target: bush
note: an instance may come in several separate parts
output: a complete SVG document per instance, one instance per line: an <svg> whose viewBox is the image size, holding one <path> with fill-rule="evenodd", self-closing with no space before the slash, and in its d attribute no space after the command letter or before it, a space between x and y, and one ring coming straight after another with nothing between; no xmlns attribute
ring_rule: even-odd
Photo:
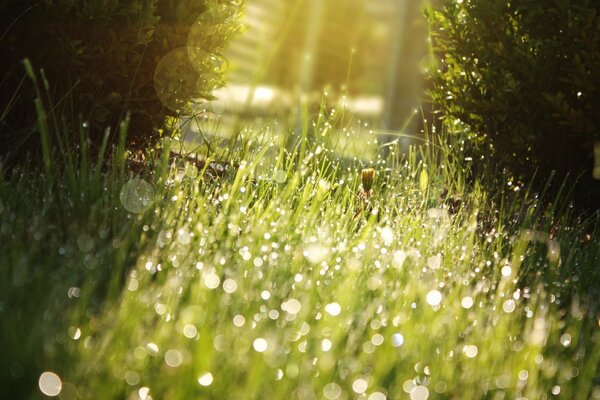
<svg viewBox="0 0 600 400"><path fill-rule="evenodd" d="M462 121L494 150L495 157L518 173L528 175L537 168L544 177L553 169L560 175L569 174L573 177L583 174L582 183L592 185L593 143L600 138L600 4L595 0L553 0L549 1L527 0L511 1L485 0L440 0L437 6L428 11L435 49L442 59L442 64L433 77L435 87L432 96L445 112L447 118Z"/></svg>
<svg viewBox="0 0 600 400"><path fill-rule="evenodd" d="M6 110L0 130L3 154L14 150L20 140L35 132L32 99L33 89L24 78L25 74L20 62L28 56L34 66L44 68L48 90L47 108L56 110L55 115L73 115L72 121L77 121L81 114L87 120L92 141L98 143L106 126L115 127L127 112L131 112L130 143L139 144L157 139L158 130L165 118L187 110L186 105L194 99L208 99L212 90L223 83L224 64L220 55L229 38L238 31L239 2L235 0L5 0L0 2L0 25L7 28L0 40L3 61L0 66L0 78L3 89L0 95L0 112Z"/></svg>

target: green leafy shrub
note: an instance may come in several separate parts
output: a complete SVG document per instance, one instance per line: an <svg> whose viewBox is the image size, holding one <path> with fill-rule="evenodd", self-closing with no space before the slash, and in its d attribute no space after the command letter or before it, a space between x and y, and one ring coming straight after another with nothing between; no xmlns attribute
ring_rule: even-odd
<svg viewBox="0 0 600 400"><path fill-rule="evenodd" d="M32 102L33 87L29 87L21 62L25 57L30 58L34 66L44 69L48 91L47 108L62 117L72 115L71 121L77 121L81 114L86 121L92 141L98 143L106 126L115 127L127 112L131 112L130 143L137 144L155 141L164 118L185 110L191 100L210 98L211 90L223 84L224 64L220 55L229 38L239 30L238 18L241 6L237 0L5 0L0 3L0 26L7 28L0 33L0 48L4 60L0 64L0 81L3 89L0 95L0 110L5 110L0 133L3 154L16 149L35 129Z"/></svg>
<svg viewBox="0 0 600 400"><path fill-rule="evenodd" d="M428 11L435 49L442 59L441 67L433 75L435 87L432 94L435 101L442 106L447 118L461 121L495 150L494 155L517 173L529 174L537 169L544 177L552 170L575 177L582 174L581 182L589 187L594 184L591 175L593 164L592 148L594 142L600 140L600 27L600 3L594 0L553 0L545 1L529 0L509 1L487 0L442 0Z"/></svg>

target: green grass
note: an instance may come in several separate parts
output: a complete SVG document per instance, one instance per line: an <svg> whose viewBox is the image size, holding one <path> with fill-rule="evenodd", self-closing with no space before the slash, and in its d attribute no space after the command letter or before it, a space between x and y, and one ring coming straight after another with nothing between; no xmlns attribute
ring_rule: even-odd
<svg viewBox="0 0 600 400"><path fill-rule="evenodd" d="M379 170L369 203L359 197L361 164L342 165L320 145L318 134L290 153L269 145L240 155L240 168L219 179L202 178L204 171L169 166L167 144L139 178L128 172L122 141L116 147L102 146L102 156L93 155L82 138L77 155L70 151L44 152L44 173L31 166L3 172L0 179L0 306L2 361L0 398L43 398L39 381L44 372L55 372L62 382L61 399L322 399L581 399L600 398L600 316L597 302L600 248L597 219L576 220L561 198L544 208L524 186L517 192L500 176L468 183L460 149L439 139L411 152L402 162L381 159L373 165ZM449 213L445 208L460 197L458 212ZM42 389L51 390L51 383L44 374Z"/></svg>

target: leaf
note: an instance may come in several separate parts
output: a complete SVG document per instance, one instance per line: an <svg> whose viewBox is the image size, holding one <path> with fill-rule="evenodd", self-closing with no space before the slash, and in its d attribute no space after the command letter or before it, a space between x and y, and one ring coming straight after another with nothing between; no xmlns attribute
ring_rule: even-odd
<svg viewBox="0 0 600 400"><path fill-rule="evenodd" d="M420 190L423 192L427 191L428 186L429 177L428 179L428 173L426 169L423 169L420 174L419 182Z"/></svg>

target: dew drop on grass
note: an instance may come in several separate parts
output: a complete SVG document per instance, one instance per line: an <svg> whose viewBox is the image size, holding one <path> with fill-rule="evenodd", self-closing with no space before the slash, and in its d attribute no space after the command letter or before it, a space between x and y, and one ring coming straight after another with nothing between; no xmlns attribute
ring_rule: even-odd
<svg viewBox="0 0 600 400"><path fill-rule="evenodd" d="M354 381L352 385L352 388L354 392L360 394L364 393L367 389L368 388L368 384L366 380L361 378L359 378Z"/></svg>
<svg viewBox="0 0 600 400"><path fill-rule="evenodd" d="M246 321L244 317L243 316L238 314L239 315L234 316L233 320L233 324L237 327L242 327L244 326Z"/></svg>
<svg viewBox="0 0 600 400"><path fill-rule="evenodd" d="M410 393L415 390L416 385L413 380L408 380L403 383L403 389L406 393Z"/></svg>
<svg viewBox="0 0 600 400"><path fill-rule="evenodd" d="M325 311L332 316L338 316L341 312L341 306L337 303L330 303L325 306Z"/></svg>
<svg viewBox="0 0 600 400"><path fill-rule="evenodd" d="M150 354L155 355L159 352L159 348L158 345L152 342L151 342L146 345L146 348Z"/></svg>
<svg viewBox="0 0 600 400"><path fill-rule="evenodd" d="M474 358L476 357L478 353L478 349L477 346L473 345L465 345L463 348L463 353L469 358Z"/></svg>
<svg viewBox="0 0 600 400"><path fill-rule="evenodd" d="M211 385L214 379L212 374L209 372L205 372L205 373L199 376L198 379L198 383L202 386L206 387Z"/></svg>
<svg viewBox="0 0 600 400"><path fill-rule="evenodd" d="M400 269L406 259L406 253L402 250L398 250L393 253L393 264L395 268Z"/></svg>
<svg viewBox="0 0 600 400"><path fill-rule="evenodd" d="M80 250L85 253L89 252L93 249L94 245L94 241L92 237L91 236L86 234L81 234L83 235L80 235L77 241L77 245Z"/></svg>
<svg viewBox="0 0 600 400"><path fill-rule="evenodd" d="M465 309L469 309L474 305L474 301L472 297L468 296L465 296L461 301L461 306Z"/></svg>
<svg viewBox="0 0 600 400"><path fill-rule="evenodd" d="M139 178L134 178L125 183L122 188L120 194L120 201L122 205L128 212L136 214L143 213L151 207L154 197L154 190L150 184L144 180Z"/></svg>
<svg viewBox="0 0 600 400"><path fill-rule="evenodd" d="M395 347L401 347L404 343L404 339L403 335L399 334L400 333L396 333L392 335L392 345Z"/></svg>
<svg viewBox="0 0 600 400"><path fill-rule="evenodd" d="M383 241L386 246L388 246L393 243L394 238L394 234L391 228L387 227L385 227L381 229L381 233L380 234Z"/></svg>
<svg viewBox="0 0 600 400"><path fill-rule="evenodd" d="M256 338L253 343L253 347L255 351L261 353L267 350L268 346L268 342L263 338Z"/></svg>
<svg viewBox="0 0 600 400"><path fill-rule="evenodd" d="M433 256L428 258L428 262L427 263L429 268L434 270L439 269L439 268L441 264L441 255L439 254Z"/></svg>
<svg viewBox="0 0 600 400"><path fill-rule="evenodd" d="M235 292L236 291L238 286L236 281L232 279L226 279L223 283L223 290L227 293L231 294Z"/></svg>
<svg viewBox="0 0 600 400"><path fill-rule="evenodd" d="M370 396L369 394L368 400L386 400L387 398L385 394L381 392L373 392Z"/></svg>
<svg viewBox="0 0 600 400"><path fill-rule="evenodd" d="M342 392L342 390L340 386L335 383L330 383L324 386L323 393L326 399L331 400L335 400L339 398Z"/></svg>
<svg viewBox="0 0 600 400"><path fill-rule="evenodd" d="M38 382L39 388L42 393L47 396L52 397L58 396L61 392L62 388L62 382L60 378L56 373L47 371L41 374Z"/></svg>
<svg viewBox="0 0 600 400"><path fill-rule="evenodd" d="M437 290L432 290L427 294L426 299L427 303L432 306L438 306L441 302L442 298L442 294Z"/></svg>
<svg viewBox="0 0 600 400"><path fill-rule="evenodd" d="M152 398L148 395L150 394L150 389L147 387L141 387L138 391L138 395L140 400L149 400Z"/></svg>
<svg viewBox="0 0 600 400"><path fill-rule="evenodd" d="M219 286L220 282L220 279L216 274L212 273L208 273L204 278L204 283L207 288L211 289L215 289Z"/></svg>
<svg viewBox="0 0 600 400"><path fill-rule="evenodd" d="M285 171L281 170L277 170L274 174L274 179L277 183L281 184L285 183L287 179L287 175Z"/></svg>
<svg viewBox="0 0 600 400"><path fill-rule="evenodd" d="M301 309L301 304L298 300L294 299L289 299L281 305L282 310L294 315L299 313Z"/></svg>
<svg viewBox="0 0 600 400"><path fill-rule="evenodd" d="M518 375L518 379L522 381L527 381L529 376L529 374L527 370L521 370Z"/></svg>
<svg viewBox="0 0 600 400"><path fill-rule="evenodd" d="M178 367L182 364L183 360L183 356L182 355L179 351L173 349L169 349L165 354L165 361L168 366L174 368Z"/></svg>
<svg viewBox="0 0 600 400"><path fill-rule="evenodd" d="M380 346L384 342L384 338L383 335L379 334L375 334L371 339L372 344L376 346Z"/></svg>
<svg viewBox="0 0 600 400"><path fill-rule="evenodd" d="M367 280L367 288L372 291L376 290L381 286L382 282L382 281L379 277L375 276L373 276Z"/></svg>
<svg viewBox="0 0 600 400"><path fill-rule="evenodd" d="M137 372L133 371L127 371L124 378L127 384L133 386L137 385L139 383L140 379L139 375Z"/></svg>
<svg viewBox="0 0 600 400"><path fill-rule="evenodd" d="M327 352L332 349L332 342L328 339L323 339L321 345L321 347L322 351Z"/></svg>
<svg viewBox="0 0 600 400"><path fill-rule="evenodd" d="M69 336L74 340L78 340L81 336L81 332L80 328L76 327L70 327L68 331Z"/></svg>
<svg viewBox="0 0 600 400"><path fill-rule="evenodd" d="M514 300L510 299L508 300L506 300L503 304L503 311L506 313L511 313L515 310L516 304Z"/></svg>
<svg viewBox="0 0 600 400"><path fill-rule="evenodd" d="M411 400L427 400L429 396L429 391L426 386L418 385L410 392L410 396Z"/></svg>
<svg viewBox="0 0 600 400"><path fill-rule="evenodd" d="M190 232L185 229L178 229L177 239L180 244L185 245L189 244L191 241L191 236Z"/></svg>
<svg viewBox="0 0 600 400"><path fill-rule="evenodd" d="M304 257L312 264L318 264L326 258L327 254L327 249L323 247L318 244L309 244L305 249L303 253Z"/></svg>
<svg viewBox="0 0 600 400"><path fill-rule="evenodd" d="M572 340L571 335L567 334L563 334L560 339L561 344L565 347L568 347L571 343Z"/></svg>
<svg viewBox="0 0 600 400"><path fill-rule="evenodd" d="M183 333L185 337L189 339L193 339L197 336L198 332L197 328L194 325L190 324L186 324L183 329Z"/></svg>

